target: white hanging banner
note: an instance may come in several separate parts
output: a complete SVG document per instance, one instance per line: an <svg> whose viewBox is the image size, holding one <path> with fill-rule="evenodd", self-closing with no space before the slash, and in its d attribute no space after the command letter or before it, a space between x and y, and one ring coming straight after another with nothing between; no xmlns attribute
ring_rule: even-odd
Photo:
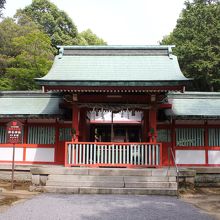
<svg viewBox="0 0 220 220"><path fill-rule="evenodd" d="M104 110L102 112L101 110L97 111L93 110L95 111L91 111L87 112L87 116L89 119L91 124L92 123L112 123L110 122L117 123L141 123L143 116L143 112L141 111L126 111L126 110L118 112L119 113L113 113L113 121L112 118L112 113L113 112Z"/></svg>

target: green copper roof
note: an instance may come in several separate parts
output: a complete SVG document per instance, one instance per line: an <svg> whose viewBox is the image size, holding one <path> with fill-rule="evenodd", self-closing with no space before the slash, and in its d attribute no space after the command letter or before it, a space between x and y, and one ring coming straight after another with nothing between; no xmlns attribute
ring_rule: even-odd
<svg viewBox="0 0 220 220"><path fill-rule="evenodd" d="M220 93L216 92L187 92L183 93L170 93L168 96L169 103L173 104L172 105L172 109L168 110L166 110L166 114L173 117L174 118L192 118L190 119L197 118L220 118Z"/></svg>
<svg viewBox="0 0 220 220"><path fill-rule="evenodd" d="M59 104L61 99L61 97L55 94L48 94L40 92L29 92L31 91L21 92L16 91L12 92L0 92L0 117L25 117L29 118L38 117L52 117L56 116L61 115L61 112L59 108Z"/></svg>
<svg viewBox="0 0 220 220"><path fill-rule="evenodd" d="M189 80L182 75L176 56L172 55L171 47L165 46L88 46L85 47L81 46L68 46L66 47L60 47L60 54L56 56L53 66L47 75L37 80L41 85L79 85L88 86L93 85L97 86L108 85L114 86L123 85L134 86L138 85L145 86L155 85L155 81L160 83L157 85L162 85L164 81L168 85L173 85L172 82L177 85L181 82Z"/></svg>

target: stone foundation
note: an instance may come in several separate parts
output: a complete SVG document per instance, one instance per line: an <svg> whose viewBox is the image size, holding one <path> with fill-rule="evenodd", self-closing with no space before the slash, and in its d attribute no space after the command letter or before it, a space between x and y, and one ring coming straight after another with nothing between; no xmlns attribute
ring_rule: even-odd
<svg viewBox="0 0 220 220"><path fill-rule="evenodd" d="M195 187L195 183L196 171L192 170L184 169L182 170L180 170L179 179L179 188L193 188Z"/></svg>

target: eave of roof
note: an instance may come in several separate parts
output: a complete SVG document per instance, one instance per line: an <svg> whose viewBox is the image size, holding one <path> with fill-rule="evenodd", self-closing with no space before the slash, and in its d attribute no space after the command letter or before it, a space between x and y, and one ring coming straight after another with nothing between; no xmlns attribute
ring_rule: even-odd
<svg viewBox="0 0 220 220"><path fill-rule="evenodd" d="M177 93L173 92L168 94L168 100L171 105L172 103L172 109L166 110L166 115L173 118L178 119L219 119L220 117L220 93L216 92L193 92Z"/></svg>
<svg viewBox="0 0 220 220"><path fill-rule="evenodd" d="M185 79L179 80L175 80L159 81L161 80L155 81L103 81L88 81L84 80L86 81L79 80L81 81L62 80L52 80L36 79L36 82L41 85L44 86L44 85L53 86L83 86L87 87L94 86L110 86L108 87L115 86L131 86L133 87L138 86L142 86L146 87L147 86L151 87L160 86L173 86L186 85L189 81L188 79L184 80Z"/></svg>
<svg viewBox="0 0 220 220"><path fill-rule="evenodd" d="M206 92L190 91L185 91L184 93L174 92L169 92L168 97L170 99L174 98L175 99L220 99L220 92Z"/></svg>
<svg viewBox="0 0 220 220"><path fill-rule="evenodd" d="M11 118L31 119L40 119L38 118L45 119L49 119L62 118L62 114L0 114L0 118L2 119L5 118L3 119L7 118L10 119L8 118L12 119Z"/></svg>
<svg viewBox="0 0 220 220"><path fill-rule="evenodd" d="M11 118L15 117L20 118L55 118L62 115L62 111L59 109L59 105L61 98L60 94L54 93L43 93L40 91L10 91L6 92L0 92L0 118Z"/></svg>
<svg viewBox="0 0 220 220"><path fill-rule="evenodd" d="M59 93L51 92L49 92L45 93L41 91L43 90L30 90L32 91L26 90L28 91L0 91L0 99L3 98L11 97L16 98L58 98L62 97Z"/></svg>

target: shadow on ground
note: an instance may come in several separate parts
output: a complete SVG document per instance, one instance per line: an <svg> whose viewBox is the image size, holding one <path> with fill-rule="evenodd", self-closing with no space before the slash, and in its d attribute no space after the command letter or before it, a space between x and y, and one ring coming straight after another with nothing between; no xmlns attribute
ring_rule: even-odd
<svg viewBox="0 0 220 220"><path fill-rule="evenodd" d="M183 201L190 203L204 211L206 213L207 213L212 216L216 219L220 220L220 187L216 188L211 188L205 187L207 188L198 188L193 190L187 189L189 190L181 190L180 196Z"/></svg>

